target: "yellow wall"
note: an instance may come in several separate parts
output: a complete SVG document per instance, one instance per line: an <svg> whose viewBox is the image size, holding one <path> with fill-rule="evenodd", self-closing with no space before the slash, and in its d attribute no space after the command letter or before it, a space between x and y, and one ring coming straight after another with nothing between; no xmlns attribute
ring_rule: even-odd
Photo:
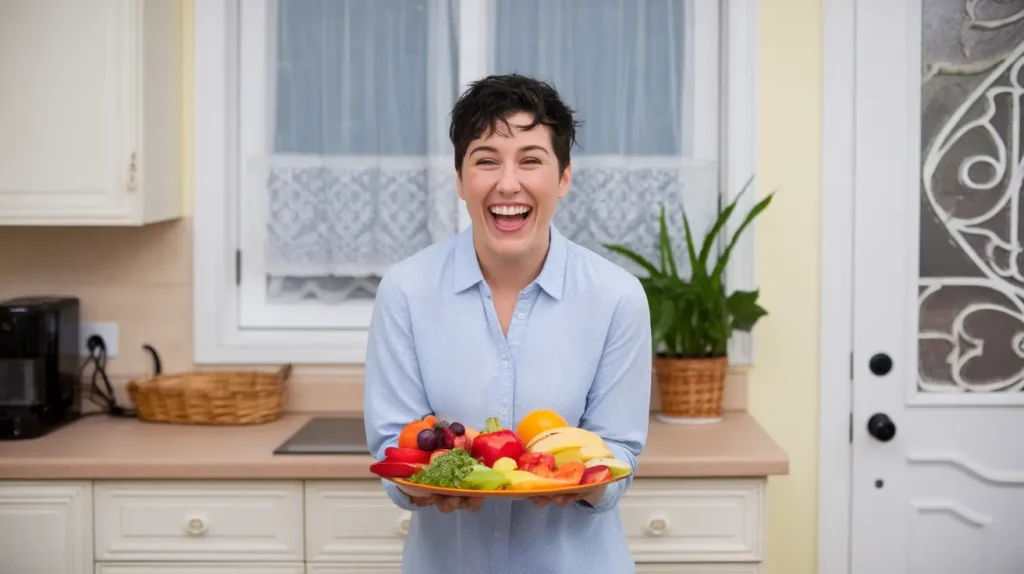
<svg viewBox="0 0 1024 574"><path fill-rule="evenodd" d="M790 456L790 476L771 479L768 493L767 574L811 574L815 572L816 546L818 399L818 343L821 63L821 0L761 0L759 138L759 179L761 191L778 190L776 198L760 220L757 237L758 276L764 304L771 314L756 329L756 366L750 371L750 411ZM186 158L184 168L187 183L186 210L192 212L192 109L193 99L192 2L185 2L185 100Z"/></svg>
<svg viewBox="0 0 1024 574"><path fill-rule="evenodd" d="M817 507L819 268L820 236L821 0L761 0L759 136L759 190L778 190L771 206L759 220L757 239L758 278L765 308L771 313L755 329L755 366L749 374L749 410L790 456L790 475L771 480L768 491L767 574L812 574L816 569Z"/></svg>
<svg viewBox="0 0 1024 574"><path fill-rule="evenodd" d="M183 1L182 31L184 48L183 61L183 79L182 83L183 97L183 120L184 129L183 138L184 142L183 159L183 178L185 190L183 210L186 217L191 216L193 204L194 178L194 124L193 120L194 102L194 21L193 2Z"/></svg>

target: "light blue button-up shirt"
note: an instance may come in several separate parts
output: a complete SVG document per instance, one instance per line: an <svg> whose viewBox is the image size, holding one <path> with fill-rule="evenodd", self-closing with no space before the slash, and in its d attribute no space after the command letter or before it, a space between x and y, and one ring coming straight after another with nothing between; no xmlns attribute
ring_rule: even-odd
<svg viewBox="0 0 1024 574"><path fill-rule="evenodd" d="M570 424L591 430L601 436L615 456L636 468L636 459L646 444L651 391L652 345L648 300L637 278L593 252L566 239L552 225L549 251L539 277L521 292L506 337L500 327L489 288L482 275L473 244L471 227L392 266L379 285L370 330L365 369L364 415L370 453L383 460L385 448L396 445L403 425L432 414L481 430L488 416L497 416L505 428L515 428L521 418L535 409L554 409ZM397 505L413 512L404 548L402 572L412 574L627 574L635 572L616 504L632 483L632 477L609 486L602 500L593 508L581 503L540 508L527 500L489 499L478 512L459 510L446 515L433 507L417 507L391 482L383 481L386 492Z"/></svg>

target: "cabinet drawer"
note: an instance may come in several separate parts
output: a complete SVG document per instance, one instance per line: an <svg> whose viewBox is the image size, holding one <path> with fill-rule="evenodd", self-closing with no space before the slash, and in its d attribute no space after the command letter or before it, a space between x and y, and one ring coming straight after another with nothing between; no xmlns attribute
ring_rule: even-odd
<svg viewBox="0 0 1024 574"><path fill-rule="evenodd" d="M306 481L306 550L307 562L323 561L332 562L400 562L411 513L397 507L385 493L379 480L346 480L342 481Z"/></svg>
<svg viewBox="0 0 1024 574"><path fill-rule="evenodd" d="M638 477L620 502L619 511L632 555L637 563L710 562L741 562L760 561L762 557L762 522L764 498L764 480L748 480L644 479Z"/></svg>
<svg viewBox="0 0 1024 574"><path fill-rule="evenodd" d="M317 564L311 563L307 564L306 570L306 574L401 574L401 562L393 562L391 563L370 563L372 564L360 563L339 564L323 563Z"/></svg>
<svg viewBox="0 0 1024 574"><path fill-rule="evenodd" d="M757 574L761 572L760 565L755 563L745 564L705 564L699 563L677 564L662 564L646 563L637 565L636 574Z"/></svg>
<svg viewBox="0 0 1024 574"><path fill-rule="evenodd" d="M141 563L97 563L96 568L96 574L304 574L304 567L303 563L285 564L232 563L172 563L145 562Z"/></svg>
<svg viewBox="0 0 1024 574"><path fill-rule="evenodd" d="M761 574L760 565L755 563L747 564L703 564L699 563L679 564L660 564L648 563L646 564L637 564L636 574ZM307 565L306 574L401 574L401 563L383 564L331 564L327 563ZM117 572L116 574L136 574L130 573ZM107 574L105 571L98 574ZM217 572L210 574L221 574Z"/></svg>
<svg viewBox="0 0 1024 574"><path fill-rule="evenodd" d="M98 561L258 561L301 562L303 558L302 482L297 481L212 481L208 482L188 481L158 482L142 481L105 481L95 483L95 556Z"/></svg>

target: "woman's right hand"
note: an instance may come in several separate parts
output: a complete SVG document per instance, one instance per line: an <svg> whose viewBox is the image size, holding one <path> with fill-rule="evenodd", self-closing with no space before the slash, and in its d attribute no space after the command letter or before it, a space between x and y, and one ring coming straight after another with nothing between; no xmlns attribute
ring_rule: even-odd
<svg viewBox="0 0 1024 574"><path fill-rule="evenodd" d="M435 506L443 513L450 513L456 510L461 510L478 511L483 505L484 499L479 497L455 497L432 494L425 497L416 497L410 496L410 501L414 504L421 507Z"/></svg>
<svg viewBox="0 0 1024 574"><path fill-rule="evenodd" d="M478 511L484 503L484 499L479 497L455 497L432 494L428 492L410 487L399 485L399 489L410 498L411 503L420 507L436 506L442 513L450 513L456 510L461 510Z"/></svg>

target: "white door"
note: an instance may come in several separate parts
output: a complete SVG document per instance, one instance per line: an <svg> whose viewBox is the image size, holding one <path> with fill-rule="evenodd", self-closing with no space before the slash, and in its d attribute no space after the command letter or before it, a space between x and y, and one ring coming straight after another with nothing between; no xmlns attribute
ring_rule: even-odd
<svg viewBox="0 0 1024 574"><path fill-rule="evenodd" d="M1019 574L1024 572L1024 236L1024 204L1024 0L856 0L856 161L854 257L851 574Z"/></svg>

